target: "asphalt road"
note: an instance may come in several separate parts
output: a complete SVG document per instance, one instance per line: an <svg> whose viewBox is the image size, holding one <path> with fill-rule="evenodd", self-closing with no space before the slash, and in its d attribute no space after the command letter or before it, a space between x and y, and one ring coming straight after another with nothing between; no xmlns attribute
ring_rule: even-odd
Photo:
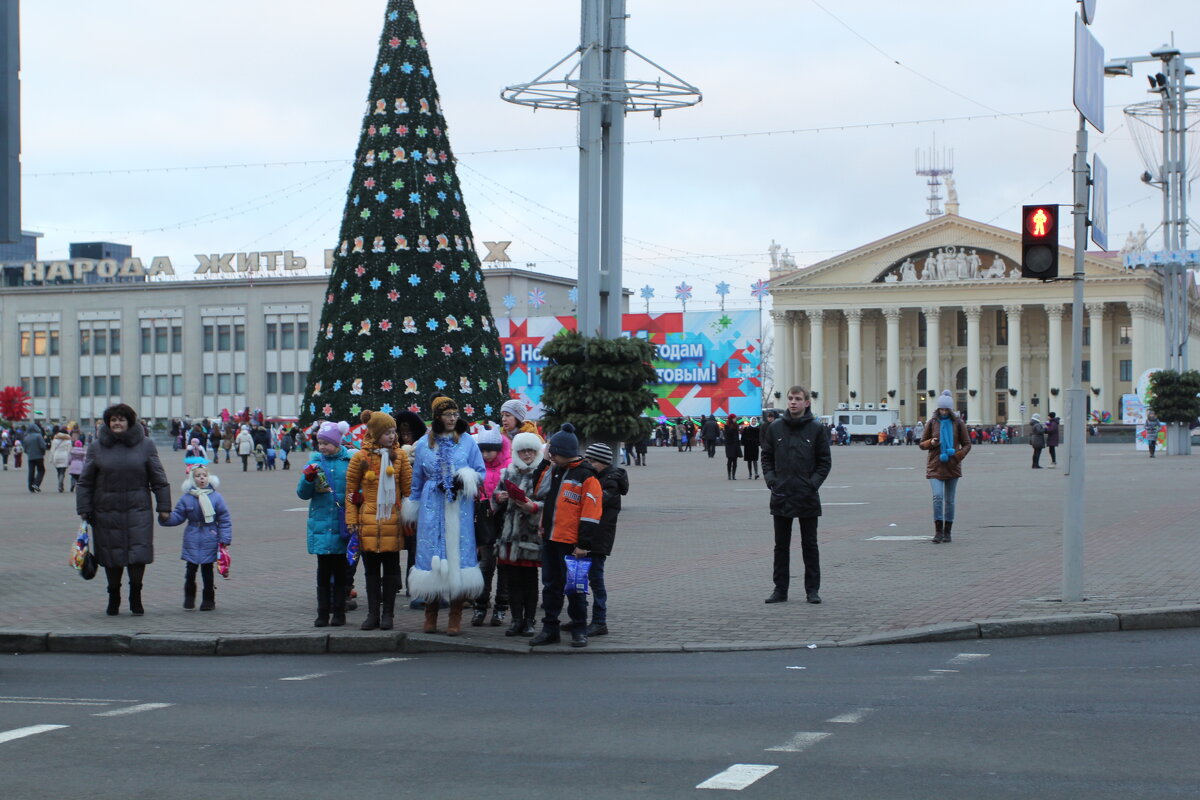
<svg viewBox="0 0 1200 800"><path fill-rule="evenodd" d="M757 798L1168 798L1200 795L1195 719L1200 718L1200 631L1182 630L931 644L764 652L540 658L441 654L404 657L329 656L210 658L41 654L0 657L0 798L317 798L370 796L438 798L704 797L703 785L723 784Z"/></svg>

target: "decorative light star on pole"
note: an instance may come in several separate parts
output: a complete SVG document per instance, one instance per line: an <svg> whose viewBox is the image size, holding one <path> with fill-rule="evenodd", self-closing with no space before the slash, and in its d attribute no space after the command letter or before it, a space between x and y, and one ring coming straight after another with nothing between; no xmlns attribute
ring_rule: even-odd
<svg viewBox="0 0 1200 800"><path fill-rule="evenodd" d="M528 292L529 301L530 305L537 309L544 305L546 301L545 292L540 288L534 288Z"/></svg>
<svg viewBox="0 0 1200 800"><path fill-rule="evenodd" d="M675 287L675 298L681 302L684 311L686 314L686 303L692 296L692 287L683 282Z"/></svg>
<svg viewBox="0 0 1200 800"><path fill-rule="evenodd" d="M511 294L506 294L503 298L503 304L510 313L517 303L515 296Z"/></svg>
<svg viewBox="0 0 1200 800"><path fill-rule="evenodd" d="M751 291L752 297L758 300L760 305L765 297L770 294L770 290L766 281L760 279L751 285Z"/></svg>
<svg viewBox="0 0 1200 800"><path fill-rule="evenodd" d="M646 301L646 313L649 314L649 302L655 295L655 290L649 285L645 285L640 291L641 297Z"/></svg>
<svg viewBox="0 0 1200 800"><path fill-rule="evenodd" d="M722 281L716 285L716 291L720 298L720 310L724 313L724 307L725 297L729 294L731 287L727 282Z"/></svg>

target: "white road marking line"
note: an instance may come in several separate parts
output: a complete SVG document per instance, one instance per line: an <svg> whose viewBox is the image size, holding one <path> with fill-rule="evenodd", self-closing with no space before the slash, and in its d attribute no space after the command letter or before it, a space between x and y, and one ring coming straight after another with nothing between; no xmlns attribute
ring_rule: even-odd
<svg viewBox="0 0 1200 800"><path fill-rule="evenodd" d="M923 675L913 676L913 680L926 681L934 680L942 676L938 674L930 674L928 675Z"/></svg>
<svg viewBox="0 0 1200 800"><path fill-rule="evenodd" d="M821 489L847 489L852 487L849 485L832 485L823 484Z"/></svg>
<svg viewBox="0 0 1200 800"><path fill-rule="evenodd" d="M104 717L112 717L128 715L170 707L174 704L168 703L145 703L124 708L116 709L110 711L93 714L93 716Z"/></svg>
<svg viewBox="0 0 1200 800"><path fill-rule="evenodd" d="M359 664L359 666L379 666L387 664L416 660L410 657L389 657Z"/></svg>
<svg viewBox="0 0 1200 800"><path fill-rule="evenodd" d="M962 653L949 660L949 664L962 664L986 658L990 656L990 654L977 653Z"/></svg>
<svg viewBox="0 0 1200 800"><path fill-rule="evenodd" d="M862 708L833 717L826 721L830 723L854 724L861 721L867 716L875 710L871 708Z"/></svg>
<svg viewBox="0 0 1200 800"><path fill-rule="evenodd" d="M930 540L930 536L925 535L923 536L878 536L868 537L867 541L911 541Z"/></svg>
<svg viewBox="0 0 1200 800"><path fill-rule="evenodd" d="M697 789L742 790L778 768L778 765L735 764L724 771L713 776L696 786Z"/></svg>
<svg viewBox="0 0 1200 800"><path fill-rule="evenodd" d="M789 741L783 744L767 748L767 752L801 752L811 746L826 738L832 736L832 733L820 732L798 732Z"/></svg>
<svg viewBox="0 0 1200 800"><path fill-rule="evenodd" d="M930 672L935 673L958 673L960 670L950 669L931 669Z"/></svg>
<svg viewBox="0 0 1200 800"><path fill-rule="evenodd" d="M279 681L303 681L325 677L331 673L313 673L304 675L280 678Z"/></svg>
<svg viewBox="0 0 1200 800"><path fill-rule="evenodd" d="M0 732L0 743L6 742L58 729L69 727L65 725L51 724L41 724Z"/></svg>
<svg viewBox="0 0 1200 800"><path fill-rule="evenodd" d="M307 511L309 507L305 506L303 507L296 507L284 509L285 512L294 512Z"/></svg>

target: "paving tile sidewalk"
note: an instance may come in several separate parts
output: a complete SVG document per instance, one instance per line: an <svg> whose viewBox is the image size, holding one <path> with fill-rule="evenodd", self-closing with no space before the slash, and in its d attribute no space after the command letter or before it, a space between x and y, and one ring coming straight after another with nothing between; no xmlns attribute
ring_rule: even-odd
<svg viewBox="0 0 1200 800"><path fill-rule="evenodd" d="M631 481L609 566L610 636L594 640L589 650L706 649L845 642L861 636L982 619L1008 619L1200 605L1200 456L1150 460L1127 445L1088 445L1085 532L1085 603L1060 603L1062 510L1065 470L1029 470L1029 449L1021 445L976 447L965 462L953 544L933 546L929 541L875 538L931 535L930 492L923 470L924 456L916 447L858 447L834 448L834 469L822 493L826 512L820 524L823 605L808 605L798 589L789 603L768 606L773 542L765 486L746 479L744 463L737 482L726 480L723 457L651 448L648 467L629 466ZM0 632L253 636L313 633L315 560L305 552L305 504L294 496L299 471L242 472L240 464L216 465L235 522L232 578L218 581L216 612L186 612L181 607L183 564L178 558L182 528L158 528L155 563L146 570L143 617L106 617L103 576L85 583L67 564L76 525L73 494L59 492L49 475L40 494L26 492L24 470L0 472L0 555ZM505 638L502 628L469 628L447 647L524 649L523 641ZM422 614L397 603L397 632L418 632ZM341 641L382 636L357 631L361 610L337 634ZM181 453L162 452L173 480L183 479ZM792 568L798 588L802 572L797 535Z"/></svg>

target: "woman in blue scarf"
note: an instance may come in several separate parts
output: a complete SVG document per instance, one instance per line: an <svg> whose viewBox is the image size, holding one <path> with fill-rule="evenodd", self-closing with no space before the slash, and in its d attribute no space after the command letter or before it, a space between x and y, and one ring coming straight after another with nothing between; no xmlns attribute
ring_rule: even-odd
<svg viewBox="0 0 1200 800"><path fill-rule="evenodd" d="M920 447L928 452L926 477L931 483L935 533L932 543L950 543L955 513L955 495L958 479L962 477L961 463L971 449L968 431L965 424L953 411L953 399L950 391L946 390L938 397L936 414L925 425Z"/></svg>

